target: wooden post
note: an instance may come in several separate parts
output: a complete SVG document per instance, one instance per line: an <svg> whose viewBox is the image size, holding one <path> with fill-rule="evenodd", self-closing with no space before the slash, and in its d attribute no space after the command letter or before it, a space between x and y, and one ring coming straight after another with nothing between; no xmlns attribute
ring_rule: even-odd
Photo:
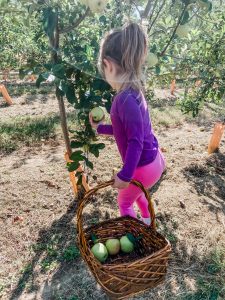
<svg viewBox="0 0 225 300"><path fill-rule="evenodd" d="M1 84L0 87L0 91L2 94L8 105L12 105L13 103L11 97L9 95L7 90L5 86Z"/></svg>
<svg viewBox="0 0 225 300"><path fill-rule="evenodd" d="M171 86L170 89L171 95L175 96L174 95L174 94L176 87L176 80L175 79L171 82Z"/></svg>
<svg viewBox="0 0 225 300"><path fill-rule="evenodd" d="M77 181L77 179L75 175L75 171L69 173L70 180L73 188L74 194L76 196L78 192ZM90 188L87 182L86 176L83 173L82 178L82 184L86 192L87 192L91 189ZM65 154L65 158L66 162L72 162L69 158L69 156L67 152ZM83 170L81 166L80 166L77 171L82 172Z"/></svg>
<svg viewBox="0 0 225 300"><path fill-rule="evenodd" d="M218 151L221 139L223 135L225 128L225 122L219 122L215 124L212 136L209 143L208 148L208 154L214 153L214 152Z"/></svg>

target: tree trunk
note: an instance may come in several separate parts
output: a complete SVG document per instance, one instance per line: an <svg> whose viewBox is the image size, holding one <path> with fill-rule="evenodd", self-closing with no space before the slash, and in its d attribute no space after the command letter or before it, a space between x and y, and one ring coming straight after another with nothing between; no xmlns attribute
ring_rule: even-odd
<svg viewBox="0 0 225 300"><path fill-rule="evenodd" d="M60 114L61 125L63 133L64 140L66 147L67 152L69 156L72 154L72 150L70 144L69 133L67 123L65 107L63 98L64 97L60 95L60 93L58 86L56 89L56 94L58 102ZM58 52L57 52L59 48L59 32L58 15L58 11L57 13L56 26L55 30L54 39L52 42L50 39L50 43L53 49L52 52L52 60L55 64L57 63L59 59Z"/></svg>

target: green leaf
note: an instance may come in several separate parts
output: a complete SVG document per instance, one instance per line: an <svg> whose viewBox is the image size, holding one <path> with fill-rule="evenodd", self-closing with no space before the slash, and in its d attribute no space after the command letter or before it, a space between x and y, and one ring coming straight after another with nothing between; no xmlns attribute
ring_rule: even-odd
<svg viewBox="0 0 225 300"><path fill-rule="evenodd" d="M97 148L101 150L105 148L105 144L103 143L98 143L100 144L96 144Z"/></svg>
<svg viewBox="0 0 225 300"><path fill-rule="evenodd" d="M53 66L52 64L48 63L43 65L45 66L44 67L49 71L51 71L51 70Z"/></svg>
<svg viewBox="0 0 225 300"><path fill-rule="evenodd" d="M60 80L59 86L58 86L60 90L64 93L66 93L68 89L67 81L66 83L64 80Z"/></svg>
<svg viewBox="0 0 225 300"><path fill-rule="evenodd" d="M136 239L132 233L127 233L126 235L129 240L134 244L136 243Z"/></svg>
<svg viewBox="0 0 225 300"><path fill-rule="evenodd" d="M99 240L96 234L91 234L91 239L94 243L95 244L99 242Z"/></svg>
<svg viewBox="0 0 225 300"><path fill-rule="evenodd" d="M74 151L70 157L70 159L76 162L81 161L82 161L86 158L82 155L84 153L81 151L76 151L75 153Z"/></svg>
<svg viewBox="0 0 225 300"><path fill-rule="evenodd" d="M93 145L90 145L89 149L90 153L91 153L96 157L98 158L99 156L99 151L95 144L91 144Z"/></svg>
<svg viewBox="0 0 225 300"><path fill-rule="evenodd" d="M153 45L150 50L150 52L151 52L156 54L157 50L157 48L156 44L153 44Z"/></svg>
<svg viewBox="0 0 225 300"><path fill-rule="evenodd" d="M107 25L107 20L105 16L103 14L99 19L99 21L105 25L106 23Z"/></svg>
<svg viewBox="0 0 225 300"><path fill-rule="evenodd" d="M105 103L105 107L107 112L110 113L112 104L111 99Z"/></svg>
<svg viewBox="0 0 225 300"><path fill-rule="evenodd" d="M71 148L80 148L84 146L84 143L77 141L72 141L71 144Z"/></svg>
<svg viewBox="0 0 225 300"><path fill-rule="evenodd" d="M42 82L45 82L49 76L49 73L43 73L41 74L40 74L36 81L36 86L39 88Z"/></svg>
<svg viewBox="0 0 225 300"><path fill-rule="evenodd" d="M68 163L67 166L69 172L71 172L75 171L80 167L80 163L78 162L70 162L72 163Z"/></svg>
<svg viewBox="0 0 225 300"><path fill-rule="evenodd" d="M104 91L108 89L109 89L109 87L108 83L101 79L95 79L92 83L91 88L96 91Z"/></svg>
<svg viewBox="0 0 225 300"><path fill-rule="evenodd" d="M92 162L87 159L84 161L86 162L86 166L91 169L93 170L94 167Z"/></svg>
<svg viewBox="0 0 225 300"><path fill-rule="evenodd" d="M209 6L208 11L212 11L212 6L213 8L212 2L209 2Z"/></svg>
<svg viewBox="0 0 225 300"><path fill-rule="evenodd" d="M75 89L73 85L69 85L68 87L67 85L67 90L66 95L68 102L72 104L76 102L77 99L75 93Z"/></svg>
<svg viewBox="0 0 225 300"><path fill-rule="evenodd" d="M61 79L65 79L65 69L63 64L55 64L54 66L53 64L52 70L53 74L57 77Z"/></svg>
<svg viewBox="0 0 225 300"><path fill-rule="evenodd" d="M159 66L156 66L155 71L156 74L159 75L161 71L161 70Z"/></svg>
<svg viewBox="0 0 225 300"><path fill-rule="evenodd" d="M189 15L188 11L185 11L185 12L181 21L180 24L183 25L187 23L189 19Z"/></svg>

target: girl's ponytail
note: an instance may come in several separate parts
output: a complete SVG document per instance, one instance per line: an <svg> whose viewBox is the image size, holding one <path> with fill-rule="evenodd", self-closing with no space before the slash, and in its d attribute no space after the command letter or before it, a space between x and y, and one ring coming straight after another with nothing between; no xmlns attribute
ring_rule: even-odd
<svg viewBox="0 0 225 300"><path fill-rule="evenodd" d="M124 72L124 78L125 84L130 82L133 86L139 89L142 87L141 80L141 75L142 67L146 55L147 45L147 40L146 36L144 32L138 24L134 23L130 23L130 24L126 26L122 29L121 44L121 50L122 54L121 65Z"/></svg>
<svg viewBox="0 0 225 300"><path fill-rule="evenodd" d="M131 87L140 91L143 87L141 78L142 76L142 65L143 65L147 50L147 39L145 33L139 25L135 23L130 23L122 28L115 30L107 35L103 42L101 46L99 61L100 70L104 69L103 68L103 59L105 58L112 59L118 66L123 88Z"/></svg>

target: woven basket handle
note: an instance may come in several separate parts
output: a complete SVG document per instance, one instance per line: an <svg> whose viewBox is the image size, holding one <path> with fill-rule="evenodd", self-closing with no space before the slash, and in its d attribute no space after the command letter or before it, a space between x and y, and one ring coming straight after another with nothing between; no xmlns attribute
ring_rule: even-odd
<svg viewBox="0 0 225 300"><path fill-rule="evenodd" d="M99 190L112 185L114 182L114 180L111 180L100 184L93 188L85 194L84 198L79 202L77 213L77 230L79 243L85 248L87 248L87 244L86 240L84 236L82 221L82 213L85 206L87 204L90 202L90 196L94 194ZM150 226L154 229L156 229L155 216L154 207L152 202L150 196L149 192L147 191L141 183L135 180L132 180L131 183L135 185L141 189L144 193L148 201L149 205L149 210L151 217L151 224Z"/></svg>

